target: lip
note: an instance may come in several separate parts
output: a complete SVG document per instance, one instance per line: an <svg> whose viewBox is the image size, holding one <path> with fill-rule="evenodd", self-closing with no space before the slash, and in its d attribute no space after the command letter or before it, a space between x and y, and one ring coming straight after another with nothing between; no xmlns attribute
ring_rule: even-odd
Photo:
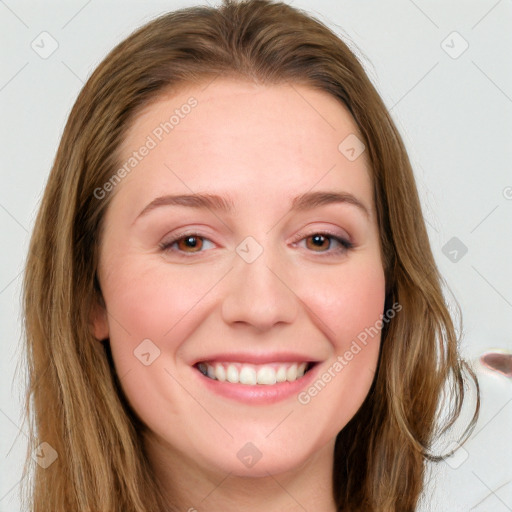
<svg viewBox="0 0 512 512"><path fill-rule="evenodd" d="M291 397L295 397L315 379L321 365L314 361L308 361L316 364L301 378L293 382L283 382L272 385L249 385L237 383L222 382L217 380L212 379L204 375L194 366L192 369L201 385L205 386L210 392L229 399L251 405L270 405ZM271 360L266 359L265 362L276 362L275 357ZM287 355L287 359L281 361L291 361ZM232 363L241 359L232 359ZM223 354L223 361L228 361ZM293 357L291 360L296 361ZM236 357L240 357L239 353ZM243 362L250 362L246 360Z"/></svg>
<svg viewBox="0 0 512 512"><path fill-rule="evenodd" d="M319 361L312 357L302 354L290 352L268 353L260 353L262 354L244 352L238 353L229 352L231 353L219 353L214 355L206 356L197 359L191 363L191 367L201 362L207 362L211 363L220 362L236 362L252 364L266 364L283 362L295 362L299 363L306 362L316 363Z"/></svg>

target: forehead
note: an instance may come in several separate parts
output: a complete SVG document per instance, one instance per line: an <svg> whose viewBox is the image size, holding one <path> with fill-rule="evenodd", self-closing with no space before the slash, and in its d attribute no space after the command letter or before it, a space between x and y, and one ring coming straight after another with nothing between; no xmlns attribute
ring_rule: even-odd
<svg viewBox="0 0 512 512"><path fill-rule="evenodd" d="M128 194L133 202L140 204L161 193L208 191L215 193L222 191L234 197L245 191L256 197L259 193L283 201L283 194L293 196L315 188L341 189L365 197L368 205L372 209L371 181L368 162L364 150L357 159L347 158L346 141L358 151L363 147L357 125L346 107L329 93L298 84L260 85L244 81L218 78L212 82L201 85L186 85L170 93L163 94L141 111L132 124L120 149L121 165L127 162L133 154L145 146L151 147L130 171L116 191Z"/></svg>

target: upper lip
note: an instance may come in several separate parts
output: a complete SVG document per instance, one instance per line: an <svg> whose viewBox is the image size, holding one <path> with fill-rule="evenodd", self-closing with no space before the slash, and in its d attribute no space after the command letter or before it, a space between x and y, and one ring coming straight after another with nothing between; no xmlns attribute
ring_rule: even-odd
<svg viewBox="0 0 512 512"><path fill-rule="evenodd" d="M265 364L277 362L318 362L315 358L302 354L290 352L258 353L250 353L246 352L240 353L231 353L220 353L202 357L195 360L193 365L202 362L236 362L252 364Z"/></svg>

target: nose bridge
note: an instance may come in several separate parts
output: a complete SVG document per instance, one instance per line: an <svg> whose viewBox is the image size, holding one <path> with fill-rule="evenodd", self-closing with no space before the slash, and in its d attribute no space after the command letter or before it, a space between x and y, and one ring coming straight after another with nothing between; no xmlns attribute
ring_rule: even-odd
<svg viewBox="0 0 512 512"><path fill-rule="evenodd" d="M268 328L279 322L292 323L297 313L298 307L298 299L289 287L289 273L277 247L272 247L272 241L270 237L266 237L261 243L250 235L236 247L236 254L234 260L234 267L231 273L229 285L223 301L222 309L225 322L244 322L253 325L261 330Z"/></svg>

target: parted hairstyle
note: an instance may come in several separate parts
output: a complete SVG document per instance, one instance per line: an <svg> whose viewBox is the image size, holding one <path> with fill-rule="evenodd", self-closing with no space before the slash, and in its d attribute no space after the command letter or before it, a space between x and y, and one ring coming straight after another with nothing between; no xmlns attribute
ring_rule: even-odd
<svg viewBox="0 0 512 512"><path fill-rule="evenodd" d="M200 6L169 12L144 25L115 47L94 71L80 93L69 115L43 196L30 243L23 284L23 324L28 382L24 419L31 433L24 471L23 501L32 512L161 512L173 509L172 503L165 503L142 443L141 426L124 397L112 361L108 340L100 344L92 335L89 318L95 305L104 304L96 275L100 235L111 194L100 201L93 192L109 181L121 164L119 148L140 110L181 85L204 84L218 76L240 78L259 84L301 84L331 94L348 108L360 131L369 158L386 284L385 312L396 302L403 308L382 330L378 367L368 395L357 413L336 437L332 482L338 511L391 512L413 512L423 489L427 462L443 459L431 451L436 436L454 424L467 397L466 376L476 384L477 398L475 412L464 431L465 441L473 429L479 412L480 398L477 377L459 353L460 340L441 287L445 283L434 262L411 165L400 135L388 111L354 53L331 29L305 12L284 3L266 0L226 1L218 7ZM46 469L32 461L33 450L45 441L58 453L58 459ZM440 405L444 390L449 389L452 406L441 422Z"/></svg>

